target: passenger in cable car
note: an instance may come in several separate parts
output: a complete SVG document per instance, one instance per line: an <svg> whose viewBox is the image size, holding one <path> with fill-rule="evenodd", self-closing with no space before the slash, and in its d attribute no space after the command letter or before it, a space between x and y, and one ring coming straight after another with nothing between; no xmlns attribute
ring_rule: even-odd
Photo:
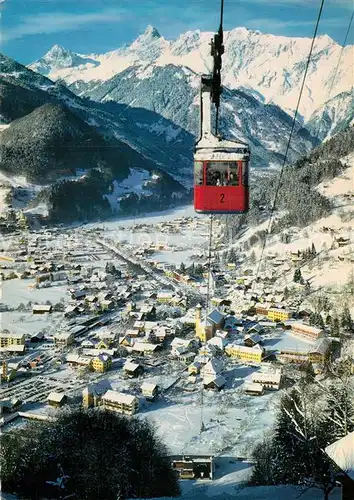
<svg viewBox="0 0 354 500"><path fill-rule="evenodd" d="M229 176L228 182L227 185L232 186L237 186L239 184L238 181L237 177L232 171ZM238 171L237 172L238 174Z"/></svg>

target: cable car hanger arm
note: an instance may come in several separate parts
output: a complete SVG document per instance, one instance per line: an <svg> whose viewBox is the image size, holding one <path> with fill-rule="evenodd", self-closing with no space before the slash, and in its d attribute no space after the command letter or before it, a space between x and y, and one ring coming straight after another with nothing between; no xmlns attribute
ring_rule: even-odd
<svg viewBox="0 0 354 500"><path fill-rule="evenodd" d="M218 32L214 36L214 37L211 41L211 54L213 57L213 70L211 80L211 97L212 101L215 105L217 109L220 104L220 95L222 92L221 79L222 57L225 51L223 43L223 20L224 0L221 0L221 4L220 23Z"/></svg>

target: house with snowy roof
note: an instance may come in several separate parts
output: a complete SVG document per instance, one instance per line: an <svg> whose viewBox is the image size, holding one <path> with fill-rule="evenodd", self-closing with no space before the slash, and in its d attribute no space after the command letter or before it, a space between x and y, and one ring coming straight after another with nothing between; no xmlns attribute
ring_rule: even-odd
<svg viewBox="0 0 354 500"><path fill-rule="evenodd" d="M51 392L48 396L48 401L49 405L55 407L55 408L59 408L63 406L67 401L67 396L62 392Z"/></svg>
<svg viewBox="0 0 354 500"><path fill-rule="evenodd" d="M203 355L208 355L213 356L216 354L217 350L216 346L215 346L208 341L208 343L201 346L198 351L198 354Z"/></svg>
<svg viewBox="0 0 354 500"><path fill-rule="evenodd" d="M95 383L90 384L83 390L82 395L83 405L85 408L96 407L100 404L102 396L108 391L112 389L111 385L108 379L103 379Z"/></svg>
<svg viewBox="0 0 354 500"><path fill-rule="evenodd" d="M138 363L130 362L132 361L127 361L124 366L123 368L125 373L130 377L136 377L142 374L144 370L143 366L142 366Z"/></svg>
<svg viewBox="0 0 354 500"><path fill-rule="evenodd" d="M245 384L244 391L245 394L250 395L254 395L259 396L264 394L264 386L260 383L253 382L251 383Z"/></svg>
<svg viewBox="0 0 354 500"><path fill-rule="evenodd" d="M211 389L209 390L219 391L224 387L226 383L226 379L221 375L205 378L203 380L203 384L205 389Z"/></svg>
<svg viewBox="0 0 354 500"><path fill-rule="evenodd" d="M226 354L227 354L231 357L237 358L245 362L261 362L263 357L264 349L258 344L253 347L249 347L237 344L229 344L225 349Z"/></svg>
<svg viewBox="0 0 354 500"><path fill-rule="evenodd" d="M223 351L225 347L227 344L227 340L221 336L217 336L219 335L216 336L209 340L207 345L215 347L218 350Z"/></svg>
<svg viewBox="0 0 354 500"><path fill-rule="evenodd" d="M86 339L82 341L80 345L81 345L82 348L89 349L94 349L96 345L96 342L94 340L88 339Z"/></svg>
<svg viewBox="0 0 354 500"><path fill-rule="evenodd" d="M341 496L341 500L352 500L354 497L354 431L348 434L325 448L325 452L335 465L338 467L339 471L337 478L342 487Z"/></svg>
<svg viewBox="0 0 354 500"><path fill-rule="evenodd" d="M188 373L192 374L193 375L199 374L202 366L201 362L195 361L189 365L188 368Z"/></svg>
<svg viewBox="0 0 354 500"><path fill-rule="evenodd" d="M144 334L143 332L139 332L139 330L131 328L129 328L125 331L125 335L131 337L131 338L135 338L141 336L145 335Z"/></svg>
<svg viewBox="0 0 354 500"><path fill-rule="evenodd" d="M136 330L140 333L144 332L145 330L145 322L143 321L135 321L133 325L132 329Z"/></svg>
<svg viewBox="0 0 354 500"><path fill-rule="evenodd" d="M118 392L113 390L108 390L102 397L102 405L105 409L119 413L123 414L132 415L139 411L139 399L135 396L129 394L123 393Z"/></svg>
<svg viewBox="0 0 354 500"><path fill-rule="evenodd" d="M156 300L157 298L157 302L166 304L170 303L173 297L173 293L171 292L159 292L157 295Z"/></svg>
<svg viewBox="0 0 354 500"><path fill-rule="evenodd" d="M86 356L81 356L78 354L73 353L69 353L68 355L67 353L66 359L67 363L71 366L81 366L90 367L92 364L92 360L90 357Z"/></svg>
<svg viewBox="0 0 354 500"><path fill-rule="evenodd" d="M239 326L243 326L243 319L238 318L232 315L228 315L230 316L227 316L224 322L224 327L222 327L226 330L234 330Z"/></svg>
<svg viewBox="0 0 354 500"><path fill-rule="evenodd" d="M229 332L226 330L216 330L215 335L216 336L212 338L220 338L225 340L226 339L229 337Z"/></svg>
<svg viewBox="0 0 354 500"><path fill-rule="evenodd" d="M307 352L310 363L324 364L327 354L329 351L331 345L331 341L329 339L325 338L319 338L314 344L314 345L309 348Z"/></svg>
<svg viewBox="0 0 354 500"><path fill-rule="evenodd" d="M165 341L167 337L172 336L174 333L173 329L166 326L156 326L158 327L154 328L152 333L154 339L161 343Z"/></svg>
<svg viewBox="0 0 354 500"><path fill-rule="evenodd" d="M158 394L159 390L159 389L158 385L150 382L144 381L142 385L141 386L141 390L142 394L146 399L151 401L155 399Z"/></svg>
<svg viewBox="0 0 354 500"><path fill-rule="evenodd" d="M192 343L190 339L184 339L177 337L176 337L172 340L171 345L171 355L174 356L178 356L184 353L189 351L191 349Z"/></svg>
<svg viewBox="0 0 354 500"><path fill-rule="evenodd" d="M278 390L280 387L282 375L280 370L279 370L275 372L256 372L252 377L252 382L254 383L261 384L265 389Z"/></svg>
<svg viewBox="0 0 354 500"><path fill-rule="evenodd" d="M249 347L253 347L257 344L261 343L262 339L258 333L252 331L251 329L252 333L245 334L244 341L245 346Z"/></svg>
<svg viewBox="0 0 354 500"><path fill-rule="evenodd" d="M135 342L132 348L133 352L138 353L142 355L148 354L152 354L161 349L161 346L157 344L154 344L146 342Z"/></svg>
<svg viewBox="0 0 354 500"><path fill-rule="evenodd" d="M115 332L111 332L107 330L97 334L97 338L101 341L103 341L109 345L113 344L115 342L116 338L116 334Z"/></svg>
<svg viewBox="0 0 354 500"><path fill-rule="evenodd" d="M112 358L109 354L105 353L100 353L97 357L93 358L92 363L92 367L95 371L103 373L109 370L112 364Z"/></svg>
<svg viewBox="0 0 354 500"><path fill-rule="evenodd" d="M291 324L291 329L294 334L308 338L313 341L317 340L322 337L324 332L322 329L302 323L298 322L295 322Z"/></svg>
<svg viewBox="0 0 354 500"><path fill-rule="evenodd" d="M156 317L156 309L155 305L151 304L143 304L140 308L139 312L142 314L142 319L148 321L154 321Z"/></svg>
<svg viewBox="0 0 354 500"><path fill-rule="evenodd" d="M201 374L203 377L205 381L209 379L214 378L222 373L223 369L223 364L221 360L217 358L212 358L209 362L205 364L201 370Z"/></svg>

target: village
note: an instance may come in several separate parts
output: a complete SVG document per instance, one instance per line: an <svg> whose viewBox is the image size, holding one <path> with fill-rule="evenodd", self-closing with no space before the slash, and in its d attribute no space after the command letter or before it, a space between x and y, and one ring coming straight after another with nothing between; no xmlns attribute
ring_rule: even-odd
<svg viewBox="0 0 354 500"><path fill-rule="evenodd" d="M334 335L325 318L317 324L313 323L314 309L302 307L309 287L298 272L305 256L298 250L283 256L266 255L266 266L255 280L255 266L248 260L233 262L221 257L228 244L222 241L223 226L216 221L214 244L210 270L208 266L206 239L209 221L206 217L185 216L151 221L135 220L117 225L84 225L73 228L45 228L3 237L1 252L2 293L1 298L1 423L3 432L30 419L39 420L51 419L61 407L80 404L89 407L99 407L130 416L145 417L152 420L159 433L164 436L182 478L213 477L213 456L227 456L249 458L255 443L272 424L275 406L283 390L294 385L304 371L323 378L326 365L342 355L340 338ZM285 272L296 277L289 286L280 285L277 277ZM337 248L344 247L349 241L337 240ZM354 374L354 360L351 356L351 369ZM185 454L200 456L193 460Z"/></svg>

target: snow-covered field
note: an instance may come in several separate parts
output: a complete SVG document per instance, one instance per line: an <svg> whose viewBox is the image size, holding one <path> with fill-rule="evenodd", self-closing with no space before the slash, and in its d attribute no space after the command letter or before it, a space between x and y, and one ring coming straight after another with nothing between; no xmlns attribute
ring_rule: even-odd
<svg viewBox="0 0 354 500"><path fill-rule="evenodd" d="M173 365L172 372L169 366L166 372L166 365L148 371L144 376L144 380L158 385L166 390L160 399L152 403L146 402L142 404L138 417L150 420L172 454L185 453L212 454L224 456L249 457L255 444L263 439L264 434L270 431L275 417L275 411L282 392L266 392L262 397L255 397L243 394L244 384L252 381L252 376L260 370L260 366L251 366L236 362L228 361L223 374L227 381L225 388L219 392L201 390L199 384L187 383L188 374L182 365ZM120 370L108 375L113 389L131 391L136 385L140 386L142 380L127 381ZM200 433L202 421L205 429Z"/></svg>
<svg viewBox="0 0 354 500"><path fill-rule="evenodd" d="M297 500L300 498L303 500L323 500L323 493L318 489L313 489L305 491L297 487L288 485L278 486L245 487L244 483L249 475L249 464L242 462L235 462L237 463L225 465L227 473L222 477L213 481L197 481L199 482L185 480L181 482L182 494L180 498L184 500L204 500L209 498L213 498L217 500L231 500L235 499L244 500ZM338 488L329 495L330 500L340 500L341 496L340 489ZM150 500L166 500L172 497L161 497L157 499ZM5 500L15 500L12 497ZM142 499L133 499L136 500L144 500Z"/></svg>
<svg viewBox="0 0 354 500"><path fill-rule="evenodd" d="M62 313L55 313L39 315L34 315L30 312L4 312L0 314L0 327L3 329L8 329L11 333L28 334L33 334L45 330L52 334L55 334L62 321Z"/></svg>
<svg viewBox="0 0 354 500"><path fill-rule="evenodd" d="M246 379L250 380L251 374L256 370L248 367L235 368L236 374L233 382L234 388L216 394L208 391L203 391L203 405L201 405L201 391L166 396L167 401L160 402L152 405L150 410L140 413L155 424L158 432L172 453L220 454L234 456L249 456L252 446L262 439L264 433L271 425L274 419L274 404L279 397L279 393L269 393L259 398L241 394L241 387ZM206 430L200 434L202 420Z"/></svg>
<svg viewBox="0 0 354 500"><path fill-rule="evenodd" d="M163 232L157 225L164 222L168 222L180 217L195 217L199 219L207 221L206 216L195 214L193 205L189 205L181 208L150 214L146 216L120 218L115 220L102 223L86 224L86 229L101 228L105 231L104 236L117 242L126 243L135 246L152 244L163 244L167 246L167 250L160 251L149 257L150 260L180 264L181 262L188 263L192 254L200 253L201 248L207 244L207 226L204 228L199 227L195 224L187 229L182 229L180 233L171 233ZM132 227L139 224L143 224L150 227L142 231L132 230Z"/></svg>
<svg viewBox="0 0 354 500"><path fill-rule="evenodd" d="M195 213L193 205L187 205L185 206L164 211L150 213L145 215L120 217L114 220L108 221L101 223L91 223L86 225L87 228L95 228L97 227L106 229L108 231L114 231L119 226L129 227L139 223L152 225L161 222L173 220L180 217L193 217L204 218L208 216Z"/></svg>
<svg viewBox="0 0 354 500"><path fill-rule="evenodd" d="M301 497L302 500L323 500L323 493L318 489L312 489L304 492L298 487L286 485L282 486L256 487L245 487L244 484L248 477L250 472L249 464L245 462L238 462L230 463L227 459L222 465L222 469L226 473L220 478L218 478L213 481L194 481L184 480L180 482L182 491L181 499L186 500L204 500L209 498L213 498L217 500L230 500L234 499L245 500L297 500ZM339 487L329 495L330 500L340 500L341 496ZM5 493L1 493L1 500L18 500L17 496ZM152 500L168 500L173 497L160 497ZM133 499L136 500L144 500L142 499Z"/></svg>
<svg viewBox="0 0 354 500"><path fill-rule="evenodd" d="M150 190L144 189L144 185L150 178L150 174L147 170L141 169L131 169L130 175L125 179L121 182L113 181L114 189L112 193L105 196L109 202L114 213L119 210L119 198L131 192L138 194L148 194Z"/></svg>
<svg viewBox="0 0 354 500"><path fill-rule="evenodd" d="M313 343L309 340L305 338L302 338L291 333L291 331L284 331L276 330L275 332L268 335L263 335L264 339L263 344L266 349L278 350L283 349L306 349L310 348Z"/></svg>
<svg viewBox="0 0 354 500"><path fill-rule="evenodd" d="M65 285L48 287L49 288L34 289L29 286L35 282L33 279L20 280L22 279L16 279L12 280L2 281L0 290L1 296L0 301L7 305L15 307L22 303L26 304L30 301L34 303L43 303L48 300L54 303L58 302L67 295L67 286Z"/></svg>
<svg viewBox="0 0 354 500"><path fill-rule="evenodd" d="M0 188L0 212L3 212L8 206L5 202L5 196L9 191L11 187L17 188L21 188L26 191L26 195L24 199L19 199L13 198L12 203L12 207L15 209L23 209L30 200L35 197L38 193L45 186L42 186L28 182L24 176L10 176L0 171L0 184L9 187L4 187Z"/></svg>

